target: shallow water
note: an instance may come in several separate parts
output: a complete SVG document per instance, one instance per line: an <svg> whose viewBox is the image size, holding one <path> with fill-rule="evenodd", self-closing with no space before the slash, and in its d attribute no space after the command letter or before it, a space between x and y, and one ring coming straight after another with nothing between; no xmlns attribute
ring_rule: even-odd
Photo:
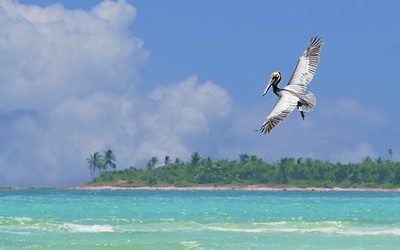
<svg viewBox="0 0 400 250"><path fill-rule="evenodd" d="M354 192L312 192L290 191L151 191L145 190L101 191L51 190L0 191L0 249L145 249L321 249L398 249L400 245L400 193Z"/></svg>

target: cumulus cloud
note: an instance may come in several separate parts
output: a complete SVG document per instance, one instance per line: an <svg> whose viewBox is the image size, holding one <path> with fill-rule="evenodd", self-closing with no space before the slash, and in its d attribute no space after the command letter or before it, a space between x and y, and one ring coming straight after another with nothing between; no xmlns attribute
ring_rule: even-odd
<svg viewBox="0 0 400 250"><path fill-rule="evenodd" d="M31 5L25 5L9 0L0 0L0 53L3 57L0 61L0 97L2 101L0 105L0 121L3 130L0 154L1 169L4 174L0 178L0 182L5 185L17 185L60 184L87 179L86 171L82 166L88 153L104 149L107 145L116 144L121 138L126 141L130 140L135 132L135 123L132 115L135 99L135 87L140 67L147 61L148 53L143 46L143 42L133 34L130 25L135 20L136 9L125 1L105 1L88 11L69 11L59 4L43 8Z"/></svg>
<svg viewBox="0 0 400 250"><path fill-rule="evenodd" d="M24 5L10 0L0 0L0 52L3 56L0 62L0 97L3 101L0 105L0 123L2 127L0 153L1 185L57 185L81 183L89 178L84 161L90 153L111 148L117 153L119 165L127 167L131 164L144 165L145 161L153 155L160 157L167 155L185 158L196 149L196 144L187 143L201 137L212 137L217 124L228 117L232 111L232 102L226 90L211 82L199 83L195 75L172 85L156 88L148 94L138 93L136 89L139 69L146 62L148 55L141 40L134 36L130 27L136 16L136 9L125 1L104 1L89 11L73 11L65 9L60 4L44 8Z"/></svg>
<svg viewBox="0 0 400 250"><path fill-rule="evenodd" d="M4 101L3 108L9 110L27 106L34 109L48 109L71 96L84 97L96 90L100 91L125 92L131 87L132 81L136 76L140 66L146 61L148 54L143 48L143 42L132 34L129 28L129 23L134 21L136 10L124 1L113 2L106 1L96 7L89 12L65 10L61 5L56 5L45 8L34 6L26 6L10 0L1 0L0 5L0 53L2 57L0 64L0 97Z"/></svg>
<svg viewBox="0 0 400 250"><path fill-rule="evenodd" d="M233 111L233 104L226 90L211 82L199 83L197 77L193 76L181 82L164 87L159 87L153 90L149 95L149 101L148 108L144 109L144 112L140 113L139 120L141 127L141 131L145 131L148 136L146 140L140 144L136 156L137 159L147 159L153 154L158 156L171 155L184 158L188 157L190 153L198 149L199 141L200 137L207 138L217 136L219 130L216 124L222 125L231 115ZM195 140L195 145L189 145Z"/></svg>
<svg viewBox="0 0 400 250"><path fill-rule="evenodd" d="M122 27L132 22L136 16L136 9L125 1L121 1L116 4L110 0L106 0L101 3L93 8L92 11L94 13L98 16L109 22L118 28L122 26Z"/></svg>

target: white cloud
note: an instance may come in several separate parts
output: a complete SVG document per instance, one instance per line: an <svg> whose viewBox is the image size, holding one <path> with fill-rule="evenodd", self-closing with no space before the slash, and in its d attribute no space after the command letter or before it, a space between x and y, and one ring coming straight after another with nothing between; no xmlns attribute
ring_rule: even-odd
<svg viewBox="0 0 400 250"><path fill-rule="evenodd" d="M122 27L132 22L136 16L136 9L132 6L128 4L126 0L122 0L118 2L114 2L110 0L106 0L101 3L93 8L92 11L94 13L98 16L109 22L113 25L117 27Z"/></svg>
<svg viewBox="0 0 400 250"><path fill-rule="evenodd" d="M138 93L136 89L139 67L147 61L148 52L144 50L142 41L134 36L129 27L136 15L136 10L125 1L105 1L89 11L69 11L58 5L42 8L35 6L26 6L12 1L0 0L0 53L4 53L4 60L0 60L0 97L3 101L0 105L0 123L4 132L0 134L2 141L0 145L0 185L61 185L85 182L89 177L84 161L90 153L111 148L115 151L120 166L127 167L131 164L142 166L153 154L161 158L165 155L186 158L197 148L196 138L215 135L214 124L227 118L232 111L232 101L225 90L211 82L199 83L195 75L179 83L157 88L147 94Z"/></svg>
<svg viewBox="0 0 400 250"><path fill-rule="evenodd" d="M193 76L181 82L164 87L159 87L150 93L150 101L149 105L140 115L139 119L142 131L147 137L139 146L136 156L140 160L148 159L152 155L156 155L159 157L166 155L170 155L183 158L188 157L190 153L197 150L196 147L191 147L190 142L197 141L197 137L205 137L214 135L217 131L215 124L223 123L226 119L230 117L233 110L233 105L230 97L226 91L212 82L198 83L197 77Z"/></svg>
<svg viewBox="0 0 400 250"><path fill-rule="evenodd" d="M106 145L116 144L121 136L126 139L131 138L135 135L136 126L133 117L134 105L132 101L123 97L105 93L96 93L81 99L73 98L55 107L50 116L51 123L59 134L66 133L73 146L81 148L83 150L93 152L102 148Z"/></svg>
<svg viewBox="0 0 400 250"><path fill-rule="evenodd" d="M232 104L229 96L225 90L211 82L207 82L203 84L198 84L197 77L193 76L180 83L166 87L159 87L152 92L150 96L157 104L159 107L159 117L155 117L155 119L159 120L163 119L174 123L174 129L177 132L195 132L207 130L208 126L207 122L207 118L226 118L232 113ZM156 128L158 124L153 124Z"/></svg>
<svg viewBox="0 0 400 250"><path fill-rule="evenodd" d="M0 5L0 52L2 56L0 63L0 98L6 101L2 108L9 110L26 106L36 109L50 108L61 100L65 100L72 96L84 97L94 91L126 92L136 77L139 67L146 61L148 54L143 48L143 42L132 35L128 24L134 20L135 14L135 9L124 1L113 2L107 1L97 6L91 12L66 10L60 5L43 8L35 6L27 6L6 0L1 0Z"/></svg>
<svg viewBox="0 0 400 250"><path fill-rule="evenodd" d="M105 1L89 11L73 11L65 9L59 4L44 8L31 5L27 6L10 0L0 0L0 53L3 57L0 61L0 114L0 124L8 133L1 133L2 144L0 148L0 169L5 175L0 176L0 183L4 185L15 185L62 184L74 182L81 182L89 177L83 163L88 154L112 145L126 146L135 134L136 126L132 113L135 106L135 85L137 81L139 68L147 61L148 53L143 47L143 42L132 34L130 25L136 16L136 9L125 1ZM129 146L120 151L126 155L133 150ZM33 110L30 113L23 110Z"/></svg>

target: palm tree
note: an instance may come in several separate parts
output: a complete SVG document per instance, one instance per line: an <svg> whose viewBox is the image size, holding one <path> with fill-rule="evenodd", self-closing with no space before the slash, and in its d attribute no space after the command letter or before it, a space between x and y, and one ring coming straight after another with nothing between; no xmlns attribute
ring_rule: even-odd
<svg viewBox="0 0 400 250"><path fill-rule="evenodd" d="M98 153L97 152L93 155L89 155L89 159L88 157L86 160L88 167L88 168L90 172L91 176L95 176L94 175L96 168L94 155Z"/></svg>
<svg viewBox="0 0 400 250"><path fill-rule="evenodd" d="M166 155L164 159L164 166L167 167L169 166L171 162L170 157Z"/></svg>
<svg viewBox="0 0 400 250"><path fill-rule="evenodd" d="M148 161L147 166L147 168L150 170L154 168L158 162L158 158L155 156L154 156Z"/></svg>
<svg viewBox="0 0 400 250"><path fill-rule="evenodd" d="M196 166L201 159L201 157L199 153L200 152L194 152L191 156L191 164L194 168Z"/></svg>
<svg viewBox="0 0 400 250"><path fill-rule="evenodd" d="M100 173L104 171L106 168L106 166L102 158L100 153L95 154L95 163L96 167Z"/></svg>
<svg viewBox="0 0 400 250"><path fill-rule="evenodd" d="M112 150L110 149L108 149L108 150L104 152L104 156L103 159L106 169L107 167L108 166L113 169L115 170L116 168L116 163L115 165L116 158Z"/></svg>
<svg viewBox="0 0 400 250"><path fill-rule="evenodd" d="M391 159L393 154L393 151L390 147L387 151L388 154L390 159Z"/></svg>
<svg viewBox="0 0 400 250"><path fill-rule="evenodd" d="M239 154L240 162L240 164L244 164L248 162L249 162L250 158L248 154Z"/></svg>
<svg viewBox="0 0 400 250"><path fill-rule="evenodd" d="M183 163L181 159L178 157L175 159L175 164L182 164Z"/></svg>
<svg viewBox="0 0 400 250"><path fill-rule="evenodd" d="M89 155L89 158L86 159L86 161L88 165L89 170L91 175L94 176L94 175L97 169L98 170L100 171L105 168L104 167L105 165L101 158L101 156L99 152L95 152L93 155Z"/></svg>

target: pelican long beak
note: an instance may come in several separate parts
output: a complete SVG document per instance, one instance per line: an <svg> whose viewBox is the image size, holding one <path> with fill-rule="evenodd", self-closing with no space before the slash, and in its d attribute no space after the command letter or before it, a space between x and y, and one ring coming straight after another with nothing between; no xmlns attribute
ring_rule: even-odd
<svg viewBox="0 0 400 250"><path fill-rule="evenodd" d="M265 89L263 93L263 96L265 96L267 92L268 92L274 81L274 79L272 78L270 78L269 82Z"/></svg>

